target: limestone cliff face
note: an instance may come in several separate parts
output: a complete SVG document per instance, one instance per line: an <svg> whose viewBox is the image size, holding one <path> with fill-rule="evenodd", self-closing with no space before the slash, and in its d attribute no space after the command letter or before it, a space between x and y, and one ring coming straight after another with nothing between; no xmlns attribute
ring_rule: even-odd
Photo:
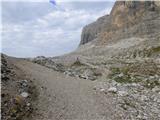
<svg viewBox="0 0 160 120"><path fill-rule="evenodd" d="M157 21L156 21L160 14L160 2L156 1L117 1L113 7L112 11L111 11L110 15L107 15L100 18L97 21L86 26L84 28L82 32L80 45L82 45L94 40L96 41L96 44L105 44L108 42L120 39L127 38L131 36L142 36L150 34L159 29L158 24L159 26L159 22Z"/></svg>

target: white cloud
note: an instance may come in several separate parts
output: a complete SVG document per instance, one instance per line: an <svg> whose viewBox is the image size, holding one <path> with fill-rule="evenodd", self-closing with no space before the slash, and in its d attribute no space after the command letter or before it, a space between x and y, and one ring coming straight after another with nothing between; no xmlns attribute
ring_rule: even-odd
<svg viewBox="0 0 160 120"><path fill-rule="evenodd" d="M105 1L103 2L109 1L113 2L117 0L54 0L58 3L65 2L102 2ZM21 2L48 2L51 0L3 0L1 1L14 2L18 2L16 1Z"/></svg>
<svg viewBox="0 0 160 120"><path fill-rule="evenodd" d="M111 8L103 9L101 11L91 10L90 11L83 9L78 9L64 8L64 10L58 9L60 10L52 11L45 14L47 15L37 18L36 20L26 21L22 23L4 23L3 31L2 36L3 51L8 54L11 55L21 57L31 56L30 57L41 55L49 56L53 56L60 55L65 53L70 52L75 49L76 49L80 41L80 37L82 28L87 24L94 21L99 17L105 14L109 13Z"/></svg>
<svg viewBox="0 0 160 120"><path fill-rule="evenodd" d="M55 0L58 2L104 2L109 1L114 2L116 0Z"/></svg>
<svg viewBox="0 0 160 120"><path fill-rule="evenodd" d="M1 1L14 2L48 2L50 0L3 0Z"/></svg>

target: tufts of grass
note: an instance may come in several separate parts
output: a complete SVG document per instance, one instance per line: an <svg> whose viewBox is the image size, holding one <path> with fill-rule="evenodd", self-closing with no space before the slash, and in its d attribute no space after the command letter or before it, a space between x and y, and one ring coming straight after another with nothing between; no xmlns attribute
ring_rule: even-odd
<svg viewBox="0 0 160 120"><path fill-rule="evenodd" d="M118 68L111 68L111 70L112 74L110 75L119 74L120 74L120 69Z"/></svg>
<svg viewBox="0 0 160 120"><path fill-rule="evenodd" d="M83 62L82 64L79 60L77 60L70 66L84 66Z"/></svg>
<svg viewBox="0 0 160 120"><path fill-rule="evenodd" d="M134 83L142 81L138 78L139 77L133 76L128 72L130 71L129 67L125 67L121 68L111 68L111 75L110 73L109 78L114 80L119 83Z"/></svg>
<svg viewBox="0 0 160 120"><path fill-rule="evenodd" d="M127 107L136 108L136 104L134 102L130 100L124 99L123 103L124 102L123 104L122 102L120 106L125 110L127 110L129 108Z"/></svg>
<svg viewBox="0 0 160 120"><path fill-rule="evenodd" d="M151 89L157 86L160 86L160 84L158 80L148 80L144 83L144 87Z"/></svg>
<svg viewBox="0 0 160 120"><path fill-rule="evenodd" d="M160 46L158 46L154 47L150 48L152 49L146 50L147 52L146 53L148 57L150 57L155 54L160 53Z"/></svg>
<svg viewBox="0 0 160 120"><path fill-rule="evenodd" d="M160 52L160 46L158 46L154 48L151 50L154 52Z"/></svg>

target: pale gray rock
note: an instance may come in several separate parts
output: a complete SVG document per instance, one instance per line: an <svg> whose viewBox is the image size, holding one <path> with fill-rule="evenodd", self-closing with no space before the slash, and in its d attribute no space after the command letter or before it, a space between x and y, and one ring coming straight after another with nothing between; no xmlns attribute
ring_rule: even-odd
<svg viewBox="0 0 160 120"><path fill-rule="evenodd" d="M111 92L116 93L118 91L116 87L110 87L108 90L108 92Z"/></svg>
<svg viewBox="0 0 160 120"><path fill-rule="evenodd" d="M29 95L30 94L26 92L22 92L21 95L22 97L27 98Z"/></svg>
<svg viewBox="0 0 160 120"><path fill-rule="evenodd" d="M111 40L116 40L127 38L132 36L136 36L152 34L153 33L160 28L156 25L159 24L156 18L158 14L156 14L160 12L160 7L156 2L146 1L142 2L138 1L134 2L124 1L117 1L114 6L110 14L111 15L106 15L100 18L95 22L88 25L84 27L82 32L80 45L82 45L94 40L97 39L98 44L101 44L106 43ZM153 19L152 21L148 22L145 20L149 20L147 19ZM138 56L144 56L141 52ZM128 55L127 53L127 57L130 57L129 53Z"/></svg>

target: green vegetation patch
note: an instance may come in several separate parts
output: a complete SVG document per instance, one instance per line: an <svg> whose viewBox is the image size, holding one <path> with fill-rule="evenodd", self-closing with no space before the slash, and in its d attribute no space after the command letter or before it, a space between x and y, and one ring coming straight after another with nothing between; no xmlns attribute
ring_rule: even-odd
<svg viewBox="0 0 160 120"><path fill-rule="evenodd" d="M116 81L116 82L123 83L131 83L140 82L141 81L138 77L134 76L132 76L129 72L129 70L130 72L129 67L124 67L122 68L111 68L111 74L109 75L109 79L110 78Z"/></svg>
<svg viewBox="0 0 160 120"><path fill-rule="evenodd" d="M160 86L160 82L157 80L147 80L146 82L145 80L144 87L151 89L157 86Z"/></svg>
<svg viewBox="0 0 160 120"><path fill-rule="evenodd" d="M119 83L137 83L141 82L144 87L151 89L157 86L160 86L160 81L159 83L158 78L154 77L156 78L150 78L150 74L152 76L158 75L157 72L158 74L157 70L159 69L153 69L156 68L153 63L153 65L151 65L151 64L147 66L145 63L146 66L144 66L144 65L135 67L135 65L126 66L119 68L113 68L109 69L111 70L111 75L110 73L108 77L113 80L114 80ZM145 80L146 79L148 80Z"/></svg>
<svg viewBox="0 0 160 120"><path fill-rule="evenodd" d="M160 52L160 46L156 46L158 47L152 48L152 51L155 53Z"/></svg>
<svg viewBox="0 0 160 120"><path fill-rule="evenodd" d="M78 60L77 60L70 66L86 66Z"/></svg>

